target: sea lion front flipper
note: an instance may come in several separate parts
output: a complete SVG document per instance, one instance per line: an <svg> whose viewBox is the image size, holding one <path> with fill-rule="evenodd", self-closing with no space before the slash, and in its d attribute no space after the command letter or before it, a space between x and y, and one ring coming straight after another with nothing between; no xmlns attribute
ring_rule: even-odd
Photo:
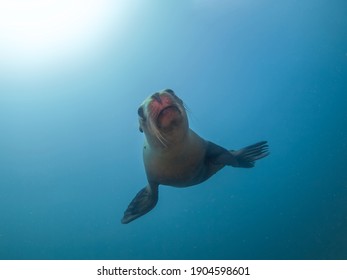
<svg viewBox="0 0 347 280"><path fill-rule="evenodd" d="M130 222L147 213L154 208L157 203L158 199L158 185L147 185L147 186L140 190L131 202L128 207L124 213L124 215L121 221L124 225Z"/></svg>
<svg viewBox="0 0 347 280"><path fill-rule="evenodd" d="M236 151L232 150L229 151L211 142L208 142L207 151L207 155L208 160L214 164L225 165L229 165L235 167L240 167L247 168L254 167L255 161L265 157L269 154L268 149L267 141L262 141L255 144L248 146Z"/></svg>
<svg viewBox="0 0 347 280"><path fill-rule="evenodd" d="M265 157L269 155L268 146L267 141L261 141L259 142L249 146L247 146L239 150L235 151L230 151L237 159L239 166L237 167L243 167L247 168L254 167L255 161L256 161Z"/></svg>

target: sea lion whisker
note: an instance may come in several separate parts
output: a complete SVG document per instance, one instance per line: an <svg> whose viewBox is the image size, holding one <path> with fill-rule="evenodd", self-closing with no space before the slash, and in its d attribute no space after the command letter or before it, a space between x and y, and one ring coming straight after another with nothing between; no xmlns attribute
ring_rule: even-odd
<svg viewBox="0 0 347 280"><path fill-rule="evenodd" d="M159 130L156 123L153 121L156 120L158 117L158 113L154 112L150 112L150 115L148 124L148 128L151 133L152 131L152 133L161 144L165 147L167 146L167 141L166 139Z"/></svg>

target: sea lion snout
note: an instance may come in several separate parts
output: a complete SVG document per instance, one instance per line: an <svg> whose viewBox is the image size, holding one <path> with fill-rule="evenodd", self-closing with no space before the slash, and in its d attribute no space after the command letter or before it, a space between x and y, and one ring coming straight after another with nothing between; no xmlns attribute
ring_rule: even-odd
<svg viewBox="0 0 347 280"><path fill-rule="evenodd" d="M140 108L142 107L143 114L141 115L139 114L142 119L146 119L146 115L155 120L158 121L159 118L172 109L174 113L182 114L184 110L183 103L175 94L172 90L168 89L153 94L146 99L142 104Z"/></svg>
<svg viewBox="0 0 347 280"><path fill-rule="evenodd" d="M159 103L162 104L162 99L161 101L160 92L159 94L158 92L154 94L150 97L155 100Z"/></svg>
<svg viewBox="0 0 347 280"><path fill-rule="evenodd" d="M166 107L174 105L176 102L176 101L172 94L168 92L164 91L160 92L157 92L153 94L150 98L151 100L148 105L150 110L162 109Z"/></svg>

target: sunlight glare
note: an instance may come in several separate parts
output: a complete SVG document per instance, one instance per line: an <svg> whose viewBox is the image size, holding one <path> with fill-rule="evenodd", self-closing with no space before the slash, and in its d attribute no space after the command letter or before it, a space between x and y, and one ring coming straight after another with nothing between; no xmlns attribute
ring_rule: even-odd
<svg viewBox="0 0 347 280"><path fill-rule="evenodd" d="M120 6L121 1L102 0L3 0L0 3L0 62L3 66L29 69L59 63L60 59L68 60L72 57L91 50L100 41L111 21L115 16L120 18L123 12ZM114 3L118 3L117 10L113 9Z"/></svg>

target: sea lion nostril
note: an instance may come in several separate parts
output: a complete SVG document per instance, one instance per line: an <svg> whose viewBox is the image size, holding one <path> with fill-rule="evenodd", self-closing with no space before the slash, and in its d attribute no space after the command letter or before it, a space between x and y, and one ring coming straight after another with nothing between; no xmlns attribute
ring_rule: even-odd
<svg viewBox="0 0 347 280"><path fill-rule="evenodd" d="M174 91L171 89L165 89L164 91L173 95L175 95Z"/></svg>
<svg viewBox="0 0 347 280"><path fill-rule="evenodd" d="M158 92L154 94L153 93L152 98L158 102L158 103L162 104L162 101L160 97L160 95Z"/></svg>

